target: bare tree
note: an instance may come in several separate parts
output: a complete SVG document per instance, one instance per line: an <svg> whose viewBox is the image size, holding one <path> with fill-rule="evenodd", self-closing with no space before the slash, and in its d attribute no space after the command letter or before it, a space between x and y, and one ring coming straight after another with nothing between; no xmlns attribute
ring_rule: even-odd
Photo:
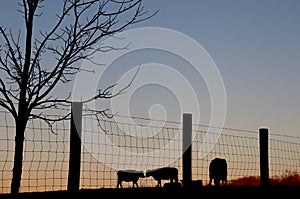
<svg viewBox="0 0 300 199"><path fill-rule="evenodd" d="M148 19L152 17L156 12L149 13L143 9L142 0L61 0L61 12L57 13L56 23L49 29L35 32L34 25L37 18L41 17L47 4L42 0L21 0L19 1L21 15L24 19L25 29L20 29L17 33L12 30L1 26L0 31L3 42L0 47L0 69L1 73L0 86L0 105L11 113L15 122L15 149L13 171L13 176L11 184L11 193L19 193L22 170L23 158L22 156L25 131L28 120L33 119L40 119L50 124L58 120L63 120L69 117L69 113L57 118L49 118L43 112L43 110L57 108L61 106L71 105L70 96L59 98L51 96L51 93L59 83L68 83L72 77L83 70L76 63L85 60L89 60L94 53L106 51L115 50L114 46L98 46L99 41L105 37L109 37L124 30L129 26ZM113 95L111 91L114 86L113 84L88 99L87 101L103 98L111 98L123 92L123 90ZM50 56L55 60L50 66L44 63L43 59ZM107 116L107 110L102 110L97 113Z"/></svg>

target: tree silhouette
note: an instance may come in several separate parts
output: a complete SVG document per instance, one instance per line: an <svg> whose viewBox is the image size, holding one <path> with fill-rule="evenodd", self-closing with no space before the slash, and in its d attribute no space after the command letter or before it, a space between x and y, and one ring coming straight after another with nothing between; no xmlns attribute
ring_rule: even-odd
<svg viewBox="0 0 300 199"><path fill-rule="evenodd" d="M92 55L97 52L116 50L114 46L98 46L99 41L105 37L109 37L124 30L129 26L148 19L152 17L158 11L151 13L145 11L141 0L64 0L60 1L61 11L56 16L56 21L50 29L44 30L37 30L33 28L37 18L41 17L47 4L42 0L20 0L19 4L21 16L24 18L25 28L18 30L17 34L13 30L0 26L0 32L3 42L0 47L0 69L1 73L0 86L0 106L9 111L13 117L15 122L15 147L13 171L13 175L11 185L11 193L19 193L22 170L23 158L23 147L25 131L28 120L33 119L41 119L50 125L59 120L69 119L70 113L54 118L47 117L43 111L47 109L54 109L71 104L70 95L60 98L51 96L51 93L59 83L67 83L71 81L71 77L84 70L75 64L84 60L90 60ZM91 97L86 101L96 100L102 98L111 98L122 93L123 89L116 94L112 94L113 84ZM49 57L53 58L51 64L43 62L44 59ZM109 116L106 109L97 113L105 116Z"/></svg>

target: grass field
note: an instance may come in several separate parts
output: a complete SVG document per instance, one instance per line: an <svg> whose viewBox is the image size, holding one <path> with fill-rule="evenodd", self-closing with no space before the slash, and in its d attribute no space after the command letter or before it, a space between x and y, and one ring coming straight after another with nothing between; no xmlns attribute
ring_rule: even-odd
<svg viewBox="0 0 300 199"><path fill-rule="evenodd" d="M132 188L106 189L80 190L75 192L61 191L42 192L26 193L21 193L15 196L8 194L4 194L0 195L0 198L7 199L14 198L27 199L31 198L35 199L46 198L54 198L52 199L61 198L101 198L120 197L124 198L131 197L135 197L139 198L146 197L148 198L153 197L161 197L168 198L172 197L179 198L202 198L206 197L213 198L217 197L226 198L252 198L257 197L278 198L279 196L294 197L292 198L299 196L300 192L300 186L272 186L265 188L260 187L256 186L222 186L218 187L212 186L201 186L203 187L183 188L184 187L168 188L164 187L162 188L155 187L151 188Z"/></svg>

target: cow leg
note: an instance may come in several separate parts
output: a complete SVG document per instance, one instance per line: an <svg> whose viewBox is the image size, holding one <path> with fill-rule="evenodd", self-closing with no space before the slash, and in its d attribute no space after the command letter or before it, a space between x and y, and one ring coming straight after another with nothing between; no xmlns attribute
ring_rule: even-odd
<svg viewBox="0 0 300 199"><path fill-rule="evenodd" d="M117 188L120 188L118 187L122 188L122 182L118 182Z"/></svg>
<svg viewBox="0 0 300 199"><path fill-rule="evenodd" d="M227 179L223 179L223 184L226 185L227 185Z"/></svg>
<svg viewBox="0 0 300 199"><path fill-rule="evenodd" d="M212 178L210 178L209 183L210 186L212 183Z"/></svg>
<svg viewBox="0 0 300 199"><path fill-rule="evenodd" d="M219 178L215 178L214 180L214 184L217 186L221 185L220 184L220 179Z"/></svg>
<svg viewBox="0 0 300 199"><path fill-rule="evenodd" d="M158 183L158 187L161 187L161 180L159 178Z"/></svg>
<svg viewBox="0 0 300 199"><path fill-rule="evenodd" d="M133 188L135 184L137 188L139 187L137 181L135 181L133 185Z"/></svg>

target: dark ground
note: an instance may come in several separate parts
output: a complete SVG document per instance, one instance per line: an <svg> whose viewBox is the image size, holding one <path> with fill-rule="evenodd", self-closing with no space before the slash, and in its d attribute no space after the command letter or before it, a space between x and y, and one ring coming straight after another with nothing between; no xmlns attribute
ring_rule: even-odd
<svg viewBox="0 0 300 199"><path fill-rule="evenodd" d="M264 188L260 187L232 186L223 186L219 187L211 186L204 186L200 187L186 188L181 187L147 188L132 188L106 189L80 190L76 192L60 191L43 192L25 193L21 193L17 195L13 196L9 194L0 194L0 198L7 199L14 198L27 199L43 199L50 198L54 199L63 198L82 198L86 199L91 198L105 198L111 199L117 196L120 198L147 198L169 198L171 197L187 199L188 198L214 198L218 197L223 198L253 198L264 197L270 199L272 198L285 197L299 198L300 190L300 186L280 186Z"/></svg>

